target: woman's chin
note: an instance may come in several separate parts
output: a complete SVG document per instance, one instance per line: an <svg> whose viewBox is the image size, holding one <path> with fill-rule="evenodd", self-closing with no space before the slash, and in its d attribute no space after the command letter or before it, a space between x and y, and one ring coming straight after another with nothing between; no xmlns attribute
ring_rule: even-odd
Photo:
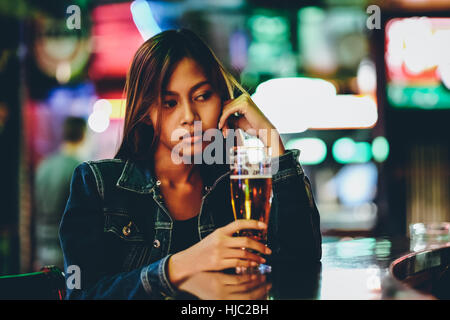
<svg viewBox="0 0 450 320"><path fill-rule="evenodd" d="M193 143L188 143L183 145L182 151L180 156L185 164L201 164L203 161L202 156L203 158L203 152L205 148L207 145L207 143L200 141L199 142Z"/></svg>

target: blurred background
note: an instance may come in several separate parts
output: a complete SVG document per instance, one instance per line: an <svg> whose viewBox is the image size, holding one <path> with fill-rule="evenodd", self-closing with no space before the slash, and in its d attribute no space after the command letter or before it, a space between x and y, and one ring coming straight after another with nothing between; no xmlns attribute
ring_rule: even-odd
<svg viewBox="0 0 450 320"><path fill-rule="evenodd" d="M173 0L169 1L55 0L0 0L0 275L37 270L44 264L58 263L57 228L62 209L56 198L65 200L72 170L81 161L113 157L119 143L124 112L123 89L127 69L136 50L146 39L163 30L184 27L193 30L205 40L228 69L239 79L258 105L279 130L286 147L301 149L300 160L311 181L321 216L322 233L328 237L389 236L408 236L408 225L415 222L450 221L448 126L450 107L450 2L442 0L399 0L393 1L339 0Z"/></svg>

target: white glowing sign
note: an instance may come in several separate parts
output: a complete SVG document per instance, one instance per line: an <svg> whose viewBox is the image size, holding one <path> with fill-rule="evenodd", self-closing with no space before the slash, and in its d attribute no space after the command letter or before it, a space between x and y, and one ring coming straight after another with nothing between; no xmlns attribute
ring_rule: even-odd
<svg viewBox="0 0 450 320"><path fill-rule="evenodd" d="M336 95L336 89L332 83L321 79L303 78L279 78L266 81L258 86L252 98L257 105L281 133L291 133L302 132L308 129L344 129L367 128L373 127L378 120L377 105L372 96L356 95Z"/></svg>

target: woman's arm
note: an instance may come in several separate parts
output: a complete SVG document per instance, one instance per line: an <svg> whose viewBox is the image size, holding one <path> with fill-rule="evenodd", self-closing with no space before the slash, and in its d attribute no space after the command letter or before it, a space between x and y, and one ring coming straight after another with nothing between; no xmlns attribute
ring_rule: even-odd
<svg viewBox="0 0 450 320"><path fill-rule="evenodd" d="M255 104L248 94L244 93L235 99L227 101L224 104L221 116L217 127L222 130L227 137L228 133L228 129L240 129L251 135L256 136L261 140L266 147L271 147L273 157L278 157L284 154L285 150L278 131ZM231 116L237 113L240 114L238 118Z"/></svg>
<svg viewBox="0 0 450 320"><path fill-rule="evenodd" d="M71 184L71 192L60 226L60 240L64 255L67 286L67 293L66 298L71 299L161 299L169 296L173 296L175 292L166 276L166 269L169 256L142 268L126 272L118 272L112 269L108 251L114 253L115 248L110 248L111 243L106 243L103 235L104 221L100 197L98 191L98 186L91 169L88 164L84 163L75 169ZM75 273L67 273L71 265L76 266L75 270L79 270L80 279L77 279Z"/></svg>
<svg viewBox="0 0 450 320"><path fill-rule="evenodd" d="M273 198L268 231L269 245L272 249L273 253L272 258L281 260L288 259L300 259L306 262L318 262L321 258L321 246L320 217L313 196L310 183L303 170L298 160L299 150L294 149L292 150L286 150L285 154L278 158L274 158L272 162L272 167L278 167L278 171L273 176L272 180L273 194Z"/></svg>
<svg viewBox="0 0 450 320"><path fill-rule="evenodd" d="M253 131L266 147L272 147L273 191L274 195L269 225L269 244L273 250L272 258L282 259L286 258L305 259L309 261L319 261L321 257L321 246L320 217L313 197L309 180L305 175L298 160L299 150L285 150L276 129L256 105L248 94L242 94L238 98L225 102L218 127L226 131L230 128L239 128L247 132ZM236 113L241 115L237 118L231 116Z"/></svg>

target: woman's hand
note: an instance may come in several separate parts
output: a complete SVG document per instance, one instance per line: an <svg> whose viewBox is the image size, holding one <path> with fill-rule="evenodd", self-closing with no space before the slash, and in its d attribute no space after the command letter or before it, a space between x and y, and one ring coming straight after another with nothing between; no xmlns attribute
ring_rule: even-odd
<svg viewBox="0 0 450 320"><path fill-rule="evenodd" d="M267 147L272 147L272 156L274 157L282 155L285 151L281 139L277 130L256 105L248 94L244 93L235 99L226 101L224 104L218 127L223 130L226 137L228 129L237 129L239 128L252 135L256 135ZM238 118L234 114L239 114Z"/></svg>
<svg viewBox="0 0 450 320"><path fill-rule="evenodd" d="M238 275L232 274L228 274L221 272L201 272L194 275L185 281L179 286L179 290L187 292L195 296L200 299L207 300L252 300L267 299L267 295L271 287L270 283L266 281L266 276L259 274L244 274Z"/></svg>
<svg viewBox="0 0 450 320"><path fill-rule="evenodd" d="M265 262L264 258L245 249L251 249L266 255L271 253L271 250L261 243L248 237L233 237L233 234L240 230L247 229L257 229L262 230L267 228L267 224L253 220L237 220L216 230L201 241L189 248L174 255L169 259L168 266L168 276L171 283L177 286L184 280L194 274L204 271L217 271L231 268L252 267Z"/></svg>

